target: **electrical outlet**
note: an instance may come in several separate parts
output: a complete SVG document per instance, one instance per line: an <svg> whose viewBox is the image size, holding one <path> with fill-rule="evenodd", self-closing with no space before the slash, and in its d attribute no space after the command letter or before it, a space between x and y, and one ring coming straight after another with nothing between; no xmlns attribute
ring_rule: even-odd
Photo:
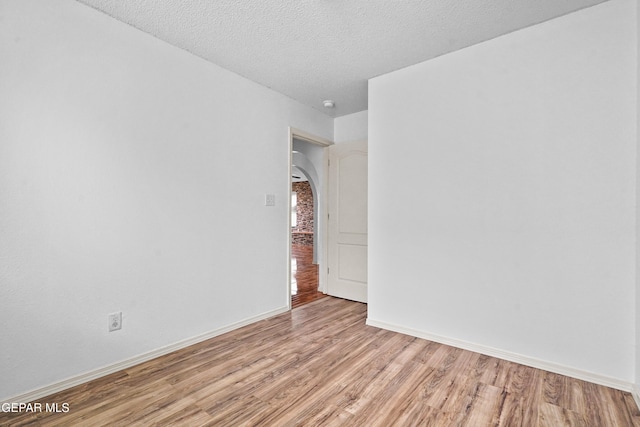
<svg viewBox="0 0 640 427"><path fill-rule="evenodd" d="M108 315L109 327L109 332L120 330L122 327L122 312L118 312L116 313L112 313Z"/></svg>

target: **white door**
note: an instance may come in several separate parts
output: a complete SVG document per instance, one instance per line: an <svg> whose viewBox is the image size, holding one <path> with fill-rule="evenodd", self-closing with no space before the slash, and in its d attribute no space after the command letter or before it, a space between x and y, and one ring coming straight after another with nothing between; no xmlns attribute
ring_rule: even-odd
<svg viewBox="0 0 640 427"><path fill-rule="evenodd" d="M351 143L340 143L329 147L328 232L328 268L327 293L333 296L367 303L367 162L367 141Z"/></svg>

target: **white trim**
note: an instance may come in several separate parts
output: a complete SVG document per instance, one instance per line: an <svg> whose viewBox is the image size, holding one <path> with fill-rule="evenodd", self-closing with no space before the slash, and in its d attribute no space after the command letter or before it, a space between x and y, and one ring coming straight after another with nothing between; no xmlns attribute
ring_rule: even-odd
<svg viewBox="0 0 640 427"><path fill-rule="evenodd" d="M334 145L334 142L329 140L306 132L289 126L290 139L292 140L295 136L296 139L302 140L314 144L322 146L327 146Z"/></svg>
<svg viewBox="0 0 640 427"><path fill-rule="evenodd" d="M287 306L290 311L292 307L291 302L292 296L291 292L292 274L292 264L291 260L292 256L292 231L291 229L292 225L291 221L292 203L291 197L292 185L293 148L294 129L289 126L288 147L288 188L286 193L287 195L287 240L286 254L287 272L286 294L287 296Z"/></svg>
<svg viewBox="0 0 640 427"><path fill-rule="evenodd" d="M614 378L562 365L515 353L461 340L441 336L379 321L368 318L366 324L372 326L444 344L513 362L597 384L628 392L632 392L637 404L640 402L640 390L631 383Z"/></svg>
<svg viewBox="0 0 640 427"><path fill-rule="evenodd" d="M322 250L322 258L324 262L322 265L319 265L319 280L318 291L327 294L328 284L328 228L329 224L328 219L328 197L329 175L329 150L328 145L323 151L323 162L322 166L323 170L322 187L321 195L323 202L321 205L320 219L322 222L322 237L323 241Z"/></svg>
<svg viewBox="0 0 640 427"><path fill-rule="evenodd" d="M640 385L636 384L633 384L632 387L631 393L633 398L635 402L637 407L640 408Z"/></svg>
<svg viewBox="0 0 640 427"><path fill-rule="evenodd" d="M248 325L289 311L290 307L284 307L264 313L200 335L145 353L123 361L75 376L53 384L30 391L26 393L0 400L0 402L32 402L36 400L70 388L105 376L173 352Z"/></svg>

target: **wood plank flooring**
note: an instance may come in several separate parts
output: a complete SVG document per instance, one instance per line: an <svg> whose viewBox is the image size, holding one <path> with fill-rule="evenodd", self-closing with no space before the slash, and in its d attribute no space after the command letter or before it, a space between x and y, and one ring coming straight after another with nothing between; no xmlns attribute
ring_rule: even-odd
<svg viewBox="0 0 640 427"><path fill-rule="evenodd" d="M69 413L0 414L0 425L89 426L148 426L152 425L217 426L516 426L640 426L640 414L630 394L517 364L365 325L366 305L330 297L326 297L283 314L245 327L170 354L40 400L43 405L47 402L69 403Z"/></svg>
<svg viewBox="0 0 640 427"><path fill-rule="evenodd" d="M292 279L291 288L292 292L291 299L292 308L317 300L326 296L324 293L318 291L318 286L319 282L318 275L318 265L313 263L313 246L308 246L292 244Z"/></svg>

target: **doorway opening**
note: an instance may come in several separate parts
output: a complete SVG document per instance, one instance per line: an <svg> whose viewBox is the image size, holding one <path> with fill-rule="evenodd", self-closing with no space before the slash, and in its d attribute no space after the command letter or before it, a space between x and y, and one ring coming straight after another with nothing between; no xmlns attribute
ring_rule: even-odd
<svg viewBox="0 0 640 427"><path fill-rule="evenodd" d="M318 263L314 263L313 255L315 243L314 234L315 224L314 207L314 196L312 187L306 175L294 165L292 169L292 184L291 203L292 207L291 218L291 304L293 308L326 296L319 289Z"/></svg>
<svg viewBox="0 0 640 427"><path fill-rule="evenodd" d="M325 296L323 271L327 268L325 251L326 243L326 208L325 204L326 154L325 149L332 142L290 128L290 168L291 186L289 232L289 275L288 292L292 308L317 300Z"/></svg>

